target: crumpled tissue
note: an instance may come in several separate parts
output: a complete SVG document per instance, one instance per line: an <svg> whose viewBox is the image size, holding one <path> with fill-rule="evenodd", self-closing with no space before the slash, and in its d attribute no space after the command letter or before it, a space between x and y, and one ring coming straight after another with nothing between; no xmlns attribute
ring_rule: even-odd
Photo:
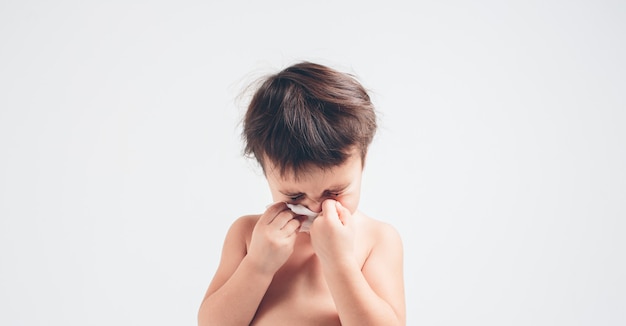
<svg viewBox="0 0 626 326"><path fill-rule="evenodd" d="M290 204L288 203L286 204L295 214L305 216L308 218L306 220L302 222L299 232L305 232L309 233L310 227L313 221L319 214L310 210L306 207L302 205L296 204Z"/></svg>

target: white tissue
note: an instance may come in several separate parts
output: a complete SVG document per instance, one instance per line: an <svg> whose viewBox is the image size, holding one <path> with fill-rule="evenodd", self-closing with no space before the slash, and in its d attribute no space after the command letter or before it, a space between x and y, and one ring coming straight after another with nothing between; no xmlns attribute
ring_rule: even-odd
<svg viewBox="0 0 626 326"><path fill-rule="evenodd" d="M315 218L320 214L316 213L310 210L304 206L297 204L291 204L287 203L286 205L296 214L298 215L302 215L307 217L307 220L303 221L300 228L299 232L309 232L310 226Z"/></svg>

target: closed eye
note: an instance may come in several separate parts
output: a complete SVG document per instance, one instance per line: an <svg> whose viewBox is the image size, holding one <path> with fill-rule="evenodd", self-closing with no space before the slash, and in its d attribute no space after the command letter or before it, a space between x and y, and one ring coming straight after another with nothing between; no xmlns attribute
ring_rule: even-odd
<svg viewBox="0 0 626 326"><path fill-rule="evenodd" d="M303 199L305 195L304 193L294 194L289 194L285 193L285 194L289 199L290 201L295 202L299 201ZM340 191L325 191L322 196L322 198L334 198L338 197L343 193Z"/></svg>
<svg viewBox="0 0 626 326"><path fill-rule="evenodd" d="M325 197L337 197L341 194L338 192L326 192Z"/></svg>

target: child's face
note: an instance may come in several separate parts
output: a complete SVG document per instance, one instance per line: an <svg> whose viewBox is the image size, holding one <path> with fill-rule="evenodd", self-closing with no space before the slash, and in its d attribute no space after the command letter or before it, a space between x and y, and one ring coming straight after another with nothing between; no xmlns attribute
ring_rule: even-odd
<svg viewBox="0 0 626 326"><path fill-rule="evenodd" d="M315 212L320 212L322 202L327 199L337 200L352 213L356 211L360 197L362 170L361 155L356 151L353 152L345 163L339 166L324 170L315 168L301 175L296 179L292 173L287 173L282 178L279 171L271 162L267 162L266 169L266 176L274 202L279 202L279 201L303 205Z"/></svg>

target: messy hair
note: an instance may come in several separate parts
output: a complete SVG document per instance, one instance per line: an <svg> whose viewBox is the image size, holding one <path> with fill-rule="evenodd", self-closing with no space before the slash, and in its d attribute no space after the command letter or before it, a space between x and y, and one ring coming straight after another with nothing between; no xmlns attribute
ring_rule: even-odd
<svg viewBox="0 0 626 326"><path fill-rule="evenodd" d="M243 122L243 137L245 144L244 155L254 156L266 173L266 159L278 168L282 177L288 172L297 175L313 167L325 169L340 165L347 160L353 148L358 149L363 163L377 126L375 110L365 89L352 75L340 72L322 65L308 62L300 62L268 77L262 82L254 94L247 109Z"/></svg>

